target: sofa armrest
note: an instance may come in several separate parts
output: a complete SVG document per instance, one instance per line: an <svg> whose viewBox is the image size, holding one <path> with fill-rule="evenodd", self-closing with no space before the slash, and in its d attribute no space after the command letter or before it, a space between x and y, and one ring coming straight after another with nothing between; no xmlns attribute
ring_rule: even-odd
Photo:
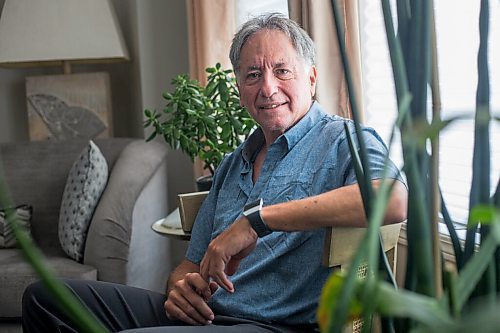
<svg viewBox="0 0 500 333"><path fill-rule="evenodd" d="M96 267L98 271L98 280L127 284L152 290L163 291L169 268L165 263L167 259L169 245L168 240L152 231L151 226L153 222L165 216L168 212L167 201L167 171L166 146L158 142L146 142L142 140L136 140L127 145L119 157L110 173L108 183L96 209L90 225L85 246L84 263Z"/></svg>

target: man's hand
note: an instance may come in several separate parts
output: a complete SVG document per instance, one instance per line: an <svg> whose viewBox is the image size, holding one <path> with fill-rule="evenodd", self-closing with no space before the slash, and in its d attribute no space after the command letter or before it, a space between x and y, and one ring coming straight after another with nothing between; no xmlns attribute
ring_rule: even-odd
<svg viewBox="0 0 500 333"><path fill-rule="evenodd" d="M214 318L214 314L207 304L208 300L218 287L215 282L208 283L203 279L199 273L187 273L184 278L177 281L170 290L168 294L168 298L164 305L165 310L169 319L174 320L180 320L192 325L205 325L210 324Z"/></svg>
<svg viewBox="0 0 500 333"><path fill-rule="evenodd" d="M258 238L256 233L250 225L247 217L242 217L214 239L210 243L204 257L201 262L200 269L201 275L206 282L211 280L229 292L234 292L234 288L232 283L227 277L227 275L233 275L237 270L241 260L247 256L255 247Z"/></svg>

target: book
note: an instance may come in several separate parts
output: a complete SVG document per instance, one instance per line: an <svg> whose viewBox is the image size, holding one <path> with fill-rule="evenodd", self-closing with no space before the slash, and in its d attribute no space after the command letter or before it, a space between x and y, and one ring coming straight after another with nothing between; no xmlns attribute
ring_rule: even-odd
<svg viewBox="0 0 500 333"><path fill-rule="evenodd" d="M198 192L194 192L181 194L178 194L178 200L179 212L181 223L182 228L185 232L190 233L195 220L199 210L201 206L209 191L202 191Z"/></svg>

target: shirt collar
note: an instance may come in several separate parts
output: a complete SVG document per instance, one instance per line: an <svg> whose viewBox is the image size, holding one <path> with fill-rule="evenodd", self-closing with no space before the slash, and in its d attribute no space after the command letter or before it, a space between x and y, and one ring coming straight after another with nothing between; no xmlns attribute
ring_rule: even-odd
<svg viewBox="0 0 500 333"><path fill-rule="evenodd" d="M308 132L324 117L327 116L318 102L314 101L309 110L299 122L292 127L276 140L278 143L278 140L286 140L288 150L291 150L304 136Z"/></svg>
<svg viewBox="0 0 500 333"><path fill-rule="evenodd" d="M302 137L326 115L319 103L314 101L309 110L300 121L282 135L275 140L276 144L285 141L288 150L292 149ZM245 143L242 149L242 156L246 163L250 164L255 158L257 153L262 145L264 144L265 140L262 129L259 127L253 132Z"/></svg>
<svg viewBox="0 0 500 333"><path fill-rule="evenodd" d="M252 163L256 156L256 154L260 149L260 147L265 143L265 138L262 130L259 126L249 137L244 144L242 148L242 156L244 160L246 165L248 166Z"/></svg>

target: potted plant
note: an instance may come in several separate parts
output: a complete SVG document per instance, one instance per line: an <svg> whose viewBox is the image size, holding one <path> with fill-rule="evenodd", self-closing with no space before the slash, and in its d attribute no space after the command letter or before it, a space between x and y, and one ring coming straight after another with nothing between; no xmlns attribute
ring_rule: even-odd
<svg viewBox="0 0 500 333"><path fill-rule="evenodd" d="M500 278L500 183L497 179L496 192L490 196L490 159L488 126L492 118L489 112L489 90L487 49L488 25L488 0L482 0L479 20L480 32L480 46L478 54L478 85L476 97L475 136L468 228L465 240L459 240L440 193L436 173L439 150L436 142L440 131L455 119L441 120L438 106L431 111L427 105L427 84L431 86L433 101L440 101L436 86L438 69L435 58L429 56L436 51L430 31L425 28L433 26L432 1L412 0L398 3L397 15L392 15L389 0L382 0L382 4L398 102L398 119L394 127L401 132L404 164L403 169L407 177L409 208L407 223L408 256L405 285L400 290L396 287L392 273L384 263L384 256L379 239L379 230L390 190L389 182L384 182L376 192L372 189L364 151L362 133L357 128L359 151L346 128L358 179L368 220L368 229L346 275L334 275L325 283L318 313L318 321L323 332L341 332L346 321L358 317L363 319L363 332L371 331L372 315L381 317L382 332L468 332L479 329L483 332L495 332L500 324L499 303ZM450 272L443 263L437 225L439 211L448 229L453 246L456 269ZM354 94L343 42L339 37L350 94ZM356 270L361 262L366 263L369 271L364 279L357 279ZM339 36L342 30L340 12L333 0L334 15ZM355 124L359 128L356 106L352 106ZM398 19L398 35L394 31L393 16ZM429 35L421 36L426 31Z"/></svg>
<svg viewBox="0 0 500 333"><path fill-rule="evenodd" d="M174 88L173 93L164 93L163 97L166 101L166 106L161 113L154 111L144 110L145 118L144 127L153 129L153 133L147 138L148 142L160 134L173 149L179 149L188 155L193 161L197 157L203 161L205 170L206 168L211 174L196 181L201 183L208 178L211 182L211 177L225 155L233 151L250 133L256 126L255 121L240 104L239 96L232 70L223 70L219 62L213 67L206 68L207 75L207 85L203 86L196 80L190 78L185 74L178 75L172 81ZM199 188L200 191L207 188Z"/></svg>

